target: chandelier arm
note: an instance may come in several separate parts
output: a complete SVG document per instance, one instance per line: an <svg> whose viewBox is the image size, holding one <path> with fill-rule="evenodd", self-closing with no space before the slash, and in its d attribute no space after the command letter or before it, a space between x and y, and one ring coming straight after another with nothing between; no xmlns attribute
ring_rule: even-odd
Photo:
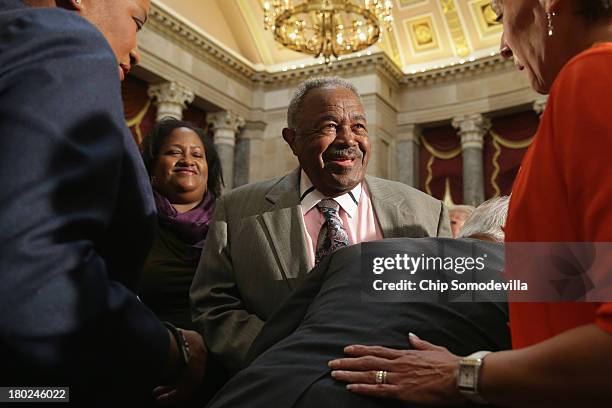
<svg viewBox="0 0 612 408"><path fill-rule="evenodd" d="M335 14L333 10L330 13L330 28L331 36L330 34L331 39L330 43L331 53L335 58L338 58L338 54L335 47L336 43L335 40L337 37L336 27L334 23L334 18Z"/></svg>
<svg viewBox="0 0 612 408"><path fill-rule="evenodd" d="M326 28L325 14L326 13L322 12L321 13L320 35L321 41L318 52L315 56L315 59L324 54L324 51L326 43L326 36L325 38Z"/></svg>

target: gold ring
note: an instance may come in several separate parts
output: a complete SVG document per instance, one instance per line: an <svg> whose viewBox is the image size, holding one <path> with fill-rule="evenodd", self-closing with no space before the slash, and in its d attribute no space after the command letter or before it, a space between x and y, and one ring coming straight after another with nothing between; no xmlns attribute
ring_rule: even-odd
<svg viewBox="0 0 612 408"><path fill-rule="evenodd" d="M375 374L375 380L376 384L386 384L386 381L387 371L376 371Z"/></svg>

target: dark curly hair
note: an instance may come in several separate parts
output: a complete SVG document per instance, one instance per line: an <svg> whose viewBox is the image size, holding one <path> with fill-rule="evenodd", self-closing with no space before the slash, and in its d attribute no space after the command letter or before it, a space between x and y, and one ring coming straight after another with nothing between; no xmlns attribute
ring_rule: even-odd
<svg viewBox="0 0 612 408"><path fill-rule="evenodd" d="M158 158L161 147L170 134L177 128L187 128L195 132L203 143L205 151L205 156L208 168L208 174L207 189L217 198L221 195L221 191L224 184L220 160L217 152L212 140L203 129L199 128L188 122L182 121L169 117L163 119L156 124L143 140L141 147L142 155L147 170L150 176L154 166Z"/></svg>
<svg viewBox="0 0 612 408"><path fill-rule="evenodd" d="M607 17L612 16L612 0L578 0L579 10L581 14L585 16L588 20L593 21L603 17Z"/></svg>

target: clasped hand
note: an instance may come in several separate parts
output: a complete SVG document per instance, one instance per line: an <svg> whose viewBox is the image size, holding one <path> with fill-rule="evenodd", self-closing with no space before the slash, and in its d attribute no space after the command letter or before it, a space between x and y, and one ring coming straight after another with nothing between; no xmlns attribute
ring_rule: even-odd
<svg viewBox="0 0 612 408"><path fill-rule="evenodd" d="M169 406L188 401L193 395L201 384L204 376L206 362L208 353L202 337L198 332L187 330L182 330L190 349L190 357L189 362L182 372L175 385L171 386L166 385L155 388L153 394L157 404L161 406Z"/></svg>

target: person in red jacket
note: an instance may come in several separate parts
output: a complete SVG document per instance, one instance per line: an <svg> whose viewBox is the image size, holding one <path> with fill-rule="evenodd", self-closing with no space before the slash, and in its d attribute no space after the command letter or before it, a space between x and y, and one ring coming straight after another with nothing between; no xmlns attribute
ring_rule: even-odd
<svg viewBox="0 0 612 408"><path fill-rule="evenodd" d="M609 156L612 149L612 67L612 0L497 0L492 3L503 23L502 56L513 57L518 69L525 71L535 91L550 94L537 134L525 157L514 185L505 232L507 242L612 242L612 169ZM510 324L514 350L474 355L466 360L411 334L410 343L415 350L392 350L379 347L349 346L345 351L351 357L330 362L333 377L347 383L350 390L358 393L432 405L457 405L469 400L511 407L609 406L612 396L612 303L511 303L510 308Z"/></svg>

